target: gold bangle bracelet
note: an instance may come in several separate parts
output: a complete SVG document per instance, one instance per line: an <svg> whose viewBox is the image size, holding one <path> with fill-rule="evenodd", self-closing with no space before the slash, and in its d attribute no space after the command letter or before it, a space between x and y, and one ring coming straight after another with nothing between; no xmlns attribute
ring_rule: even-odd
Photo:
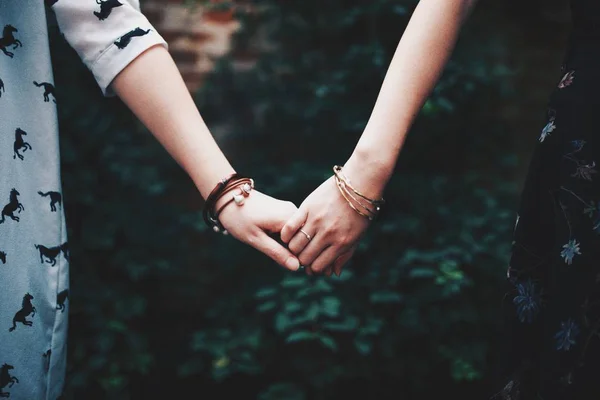
<svg viewBox="0 0 600 400"><path fill-rule="evenodd" d="M347 196L345 192L340 186L341 185L337 185L338 189L349 205L352 209L360 215L367 218L371 221L373 220L373 217L364 213L356 208L352 203L350 199Z"/></svg>
<svg viewBox="0 0 600 400"><path fill-rule="evenodd" d="M343 181L348 188L358 196L362 198L371 204L376 207L377 211L385 202L383 198L378 200L372 199L366 196L357 190L353 186L350 182L349 178L343 174L343 170L341 166L336 165L332 168L336 177Z"/></svg>
<svg viewBox="0 0 600 400"><path fill-rule="evenodd" d="M366 212L375 216L379 210L377 209L373 210L369 208L365 205L350 192L346 187L346 182L340 179L336 175L335 179L338 186L340 188L349 196L353 199L352 200L365 210Z"/></svg>

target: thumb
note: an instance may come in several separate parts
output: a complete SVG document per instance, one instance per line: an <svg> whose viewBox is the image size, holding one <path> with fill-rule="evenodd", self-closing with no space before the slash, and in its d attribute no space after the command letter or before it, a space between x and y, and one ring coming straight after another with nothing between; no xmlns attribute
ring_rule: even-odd
<svg viewBox="0 0 600 400"><path fill-rule="evenodd" d="M279 204L271 206L268 218L266 218L258 224L259 227L267 232L274 233L279 233L288 220L296 213L298 209L292 202L284 201L279 201Z"/></svg>
<svg viewBox="0 0 600 400"><path fill-rule="evenodd" d="M291 252L269 236L262 230L257 236L256 240L252 242L252 246L266 255L282 266L292 271L296 271L300 268L300 263L296 256L294 256Z"/></svg>

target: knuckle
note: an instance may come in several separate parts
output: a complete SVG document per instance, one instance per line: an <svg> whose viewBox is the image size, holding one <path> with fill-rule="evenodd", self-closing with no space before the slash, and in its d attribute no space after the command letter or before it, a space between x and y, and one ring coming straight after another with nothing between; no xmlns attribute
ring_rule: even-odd
<svg viewBox="0 0 600 400"><path fill-rule="evenodd" d="M341 235L338 241L339 245L343 247L348 247L352 242L352 238L348 235Z"/></svg>
<svg viewBox="0 0 600 400"><path fill-rule="evenodd" d="M245 241L246 239L247 244L254 247L256 246L257 238L255 235L249 234L248 236L247 234Z"/></svg>
<svg viewBox="0 0 600 400"><path fill-rule="evenodd" d="M312 219L315 224L321 224L324 220L325 222L325 215L324 215L321 213L317 214L312 218Z"/></svg>
<svg viewBox="0 0 600 400"><path fill-rule="evenodd" d="M337 226L335 225L328 225L324 227L323 226L322 230L325 235L330 237L339 235Z"/></svg>
<svg viewBox="0 0 600 400"><path fill-rule="evenodd" d="M280 255L279 249L274 246L267 246L265 250L265 253L270 257L277 260L281 258Z"/></svg>
<svg viewBox="0 0 600 400"><path fill-rule="evenodd" d="M290 245L288 245L288 249L294 254L298 254L301 249L299 247L297 243L290 243Z"/></svg>

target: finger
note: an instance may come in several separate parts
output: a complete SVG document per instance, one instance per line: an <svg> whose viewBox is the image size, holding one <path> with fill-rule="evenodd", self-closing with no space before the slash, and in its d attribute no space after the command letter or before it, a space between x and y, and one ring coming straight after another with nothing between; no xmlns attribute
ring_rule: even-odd
<svg viewBox="0 0 600 400"><path fill-rule="evenodd" d="M260 228L270 233L280 233L282 228L287 222L299 209L291 202L279 202L276 208L272 208L269 210L271 214L270 218L263 223Z"/></svg>
<svg viewBox="0 0 600 400"><path fill-rule="evenodd" d="M310 226L305 226L299 229L289 242L288 247L291 252L296 255L300 254L312 239L312 235L308 232L313 232Z"/></svg>
<svg viewBox="0 0 600 400"><path fill-rule="evenodd" d="M307 275L309 276L313 276L314 274L314 273L311 268L310 266L306 266L305 269Z"/></svg>
<svg viewBox="0 0 600 400"><path fill-rule="evenodd" d="M299 208L285 224L281 230L281 239L284 243L288 243L292 238L305 223L308 218L308 210L301 208Z"/></svg>
<svg viewBox="0 0 600 400"><path fill-rule="evenodd" d="M250 244L258 250L274 260L280 265L292 271L297 271L300 266L299 260L291 252L265 233L261 231L257 236Z"/></svg>
<svg viewBox="0 0 600 400"><path fill-rule="evenodd" d="M333 265L329 265L323 270L322 274L328 277L330 277L333 273Z"/></svg>
<svg viewBox="0 0 600 400"><path fill-rule="evenodd" d="M330 244L327 240L327 237L317 232L315 236L307 245L297 256L301 264L311 266L312 272L317 272L312 268L312 264L317 257L327 248L328 248Z"/></svg>
<svg viewBox="0 0 600 400"><path fill-rule="evenodd" d="M311 268L314 272L319 273L323 273L327 276L331 275L331 267L334 262L343 251L343 250L338 247L330 246L320 253L312 263Z"/></svg>
<svg viewBox="0 0 600 400"><path fill-rule="evenodd" d="M339 277L341 274L343 267L352 257L357 247L353 247L348 251L339 256L334 262L333 265L333 270L335 274Z"/></svg>

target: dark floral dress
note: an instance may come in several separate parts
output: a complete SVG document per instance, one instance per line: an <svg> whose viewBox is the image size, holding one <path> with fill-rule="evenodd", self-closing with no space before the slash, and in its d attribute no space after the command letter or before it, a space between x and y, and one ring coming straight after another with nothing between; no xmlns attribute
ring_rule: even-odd
<svg viewBox="0 0 600 400"><path fill-rule="evenodd" d="M514 231L513 251L507 276L510 288L503 302L508 330L507 335L508 376L504 381L503 388L493 398L509 400L567 400L600 399L600 173L600 0L572 0L573 30L567 54L546 112L523 192Z"/></svg>

